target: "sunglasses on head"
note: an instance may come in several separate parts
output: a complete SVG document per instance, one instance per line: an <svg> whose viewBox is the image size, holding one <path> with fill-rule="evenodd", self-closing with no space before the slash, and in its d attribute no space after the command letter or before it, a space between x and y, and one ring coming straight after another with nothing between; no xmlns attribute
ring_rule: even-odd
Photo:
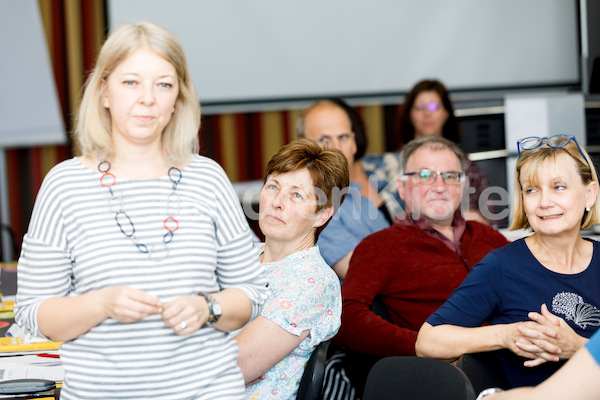
<svg viewBox="0 0 600 400"><path fill-rule="evenodd" d="M583 158L587 161L587 159L584 154L575 137L576 136L571 136L562 134L559 134L548 137L528 137L517 141L518 155L520 156L522 151L532 150L537 148L541 146L545 139L547 145L552 148L560 148L564 147L572 140L576 145L579 151Z"/></svg>

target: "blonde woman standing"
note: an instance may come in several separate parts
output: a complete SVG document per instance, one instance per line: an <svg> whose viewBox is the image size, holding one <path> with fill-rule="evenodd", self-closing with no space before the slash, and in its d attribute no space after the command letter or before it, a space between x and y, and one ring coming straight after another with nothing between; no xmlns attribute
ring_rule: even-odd
<svg viewBox="0 0 600 400"><path fill-rule="evenodd" d="M19 262L16 319L19 324L36 335L64 342L59 350L66 377L60 398L136 399L159 398L182 399L243 399L243 376L237 365L237 347L226 332L239 328L259 313L267 294L265 274L252 243L250 231L234 191L223 170L216 163L197 154L200 111L181 46L171 33L150 22L121 26L106 39L83 95L74 135L83 155L57 165L49 172L39 192Z"/></svg>

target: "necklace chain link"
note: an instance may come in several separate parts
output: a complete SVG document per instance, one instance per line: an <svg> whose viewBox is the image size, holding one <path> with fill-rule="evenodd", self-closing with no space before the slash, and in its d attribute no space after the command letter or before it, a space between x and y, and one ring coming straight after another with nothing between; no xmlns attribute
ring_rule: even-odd
<svg viewBox="0 0 600 400"><path fill-rule="evenodd" d="M136 235L136 231L134 223L123 207L123 196L112 188L116 185L116 176L110 172L111 164L107 159L100 159L97 169L102 174L100 178L100 183L102 187L106 187L109 191L110 195L108 202L108 207L110 211L115 213L115 219L117 224L123 235L130 239L140 252L153 258L154 250L161 250L164 258L168 257L169 250L167 246L173 239L175 231L179 230L179 222L171 215L177 215L179 208L179 196L176 191L178 183L182 180L182 172L177 166L177 159L172 155L167 158L168 176L173 185L172 190L167 197L167 216L163 222L164 227L167 232L163 236L162 243L149 247L145 244L140 242ZM176 204L176 207L172 208L172 204ZM170 213L175 210L175 214Z"/></svg>

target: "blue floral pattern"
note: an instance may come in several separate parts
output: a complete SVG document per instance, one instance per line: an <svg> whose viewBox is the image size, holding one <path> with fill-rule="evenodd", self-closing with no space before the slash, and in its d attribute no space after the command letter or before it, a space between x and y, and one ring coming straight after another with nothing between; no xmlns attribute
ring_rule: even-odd
<svg viewBox="0 0 600 400"><path fill-rule="evenodd" d="M295 399L299 384L307 361L318 344L333 337L340 327L341 307L341 291L338 277L322 258L317 245L308 249L296 252L279 261L271 263L264 263L272 293L264 305L261 315L293 334L299 335L306 330L310 331L309 336L291 353L266 373L266 379L248 387L246 391L246 399Z"/></svg>

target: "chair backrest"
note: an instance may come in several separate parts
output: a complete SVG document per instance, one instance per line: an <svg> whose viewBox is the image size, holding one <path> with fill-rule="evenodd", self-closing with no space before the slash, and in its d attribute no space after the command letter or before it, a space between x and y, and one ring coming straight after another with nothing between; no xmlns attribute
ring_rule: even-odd
<svg viewBox="0 0 600 400"><path fill-rule="evenodd" d="M322 342L316 347L307 363L302 377L299 386L297 394L297 400L322 400L323 387L325 367L329 345L331 341L327 339L327 341Z"/></svg>
<svg viewBox="0 0 600 400"><path fill-rule="evenodd" d="M393 399L422 400L474 400L476 396L472 386L465 374L453 365L441 360L411 356L394 356L384 358L376 363L369 373L363 395L363 400L389 400Z"/></svg>
<svg viewBox="0 0 600 400"><path fill-rule="evenodd" d="M10 226L0 223L0 262L9 262L17 260L19 256L19 251L16 243L14 231L12 230ZM8 241L8 243L3 243L4 239Z"/></svg>
<svg viewBox="0 0 600 400"><path fill-rule="evenodd" d="M459 360L457 365L467 376L471 382L476 394L488 388L498 387L506 390L510 388L510 385L505 377L495 352L484 352L463 355Z"/></svg>

